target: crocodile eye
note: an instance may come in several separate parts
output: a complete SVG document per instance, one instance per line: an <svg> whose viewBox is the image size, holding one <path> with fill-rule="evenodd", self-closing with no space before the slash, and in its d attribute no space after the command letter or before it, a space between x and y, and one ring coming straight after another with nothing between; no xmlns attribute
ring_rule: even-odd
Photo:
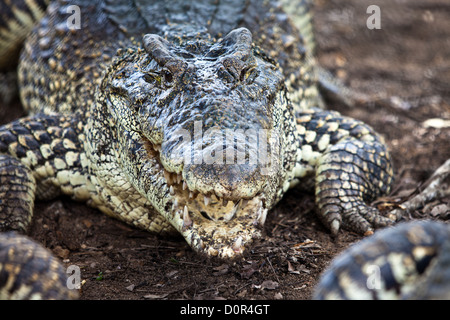
<svg viewBox="0 0 450 320"><path fill-rule="evenodd" d="M163 71L164 83L168 85L170 85L172 83L173 79L173 75L168 69L164 69Z"/></svg>
<svg viewBox="0 0 450 320"><path fill-rule="evenodd" d="M155 83L156 81L155 75L151 74L144 74L143 77L144 81L151 84Z"/></svg>
<svg viewBox="0 0 450 320"><path fill-rule="evenodd" d="M173 80L173 76L171 72L167 69L164 69L161 73L157 73L149 72L144 74L142 78L147 83L160 86L161 85L171 85L171 84Z"/></svg>
<svg viewBox="0 0 450 320"><path fill-rule="evenodd" d="M255 79L257 76L257 68L253 66L252 66L245 68L241 71L240 80L242 82L252 83Z"/></svg>

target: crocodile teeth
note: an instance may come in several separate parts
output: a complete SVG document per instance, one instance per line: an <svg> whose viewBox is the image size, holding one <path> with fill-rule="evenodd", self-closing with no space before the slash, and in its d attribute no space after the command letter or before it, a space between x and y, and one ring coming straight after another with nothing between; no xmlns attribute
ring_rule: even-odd
<svg viewBox="0 0 450 320"><path fill-rule="evenodd" d="M180 183L182 179L182 175L181 174L177 174L177 184L181 184Z"/></svg>
<svg viewBox="0 0 450 320"><path fill-rule="evenodd" d="M207 196L204 196L204 202L205 206L208 206L211 201L211 198Z"/></svg>
<svg viewBox="0 0 450 320"><path fill-rule="evenodd" d="M192 221L189 215L189 212L187 207L185 204L183 214L183 228L187 228L191 226L192 225Z"/></svg>
<svg viewBox="0 0 450 320"><path fill-rule="evenodd" d="M263 206L262 202L261 200L260 205L256 218L254 221L254 224L257 225L263 226L265 222L268 213L268 209L265 209Z"/></svg>
<svg viewBox="0 0 450 320"><path fill-rule="evenodd" d="M168 184L171 184L172 182L171 175L168 171L164 170L164 176Z"/></svg>
<svg viewBox="0 0 450 320"><path fill-rule="evenodd" d="M224 216L224 220L226 221L230 221L235 215L239 208L242 202L242 200L236 203L235 204L229 213Z"/></svg>
<svg viewBox="0 0 450 320"><path fill-rule="evenodd" d="M263 210L261 206L258 210L256 217L256 218L253 223L255 224L253 225L259 225L260 223L260 218L262 215L262 210Z"/></svg>
<svg viewBox="0 0 450 320"><path fill-rule="evenodd" d="M262 209L262 213L260 217L259 218L259 222L261 226L263 226L265 222L267 216L268 210L269 209Z"/></svg>
<svg viewBox="0 0 450 320"><path fill-rule="evenodd" d="M184 180L183 183L182 187L183 191L187 189L187 184Z"/></svg>
<svg viewBox="0 0 450 320"><path fill-rule="evenodd" d="M240 252L241 250L242 244L242 240L243 240L241 236L234 242L234 243L232 247L235 252Z"/></svg>
<svg viewBox="0 0 450 320"><path fill-rule="evenodd" d="M230 221L234 216L236 212L233 208L231 211L232 212L230 212L223 216L223 219L226 221Z"/></svg>
<svg viewBox="0 0 450 320"><path fill-rule="evenodd" d="M171 185L169 189L171 195L174 195L175 193L175 191L172 185Z"/></svg>

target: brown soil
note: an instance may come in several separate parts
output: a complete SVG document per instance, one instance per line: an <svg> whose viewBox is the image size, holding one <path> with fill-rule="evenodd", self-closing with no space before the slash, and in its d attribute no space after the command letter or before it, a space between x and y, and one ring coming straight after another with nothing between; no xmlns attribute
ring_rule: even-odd
<svg viewBox="0 0 450 320"><path fill-rule="evenodd" d="M182 239L161 238L125 225L83 205L62 199L47 203L37 202L35 217L30 234L60 257L67 266L73 264L80 267L82 280L81 299L291 299L309 299L321 273L335 255L362 237L344 230L335 240L315 216L313 196L292 189L271 213L266 222L264 238L256 243L243 260L232 262L209 260L194 253ZM385 137L391 151L396 170L396 184L389 200L402 200L418 188L435 169L450 157L450 128L427 127L423 121L435 118L450 120L450 5L443 0L376 1L381 10L381 30L369 30L366 26L367 8L373 1L328 1L320 0L315 7L315 24L320 64L339 77L351 88L377 99L400 97L405 103L367 103L353 108L332 104L330 108L367 122ZM426 206L404 219L429 218L433 219L449 217L450 197ZM0 113L4 122L20 114L2 109Z"/></svg>

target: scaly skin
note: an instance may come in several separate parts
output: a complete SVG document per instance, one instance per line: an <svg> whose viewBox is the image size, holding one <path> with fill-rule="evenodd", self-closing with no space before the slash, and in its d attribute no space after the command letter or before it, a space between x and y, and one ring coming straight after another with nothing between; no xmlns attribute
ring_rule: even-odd
<svg viewBox="0 0 450 320"><path fill-rule="evenodd" d="M46 15L25 42L19 65L19 82L22 101L30 116L0 127L0 174L25 182L24 187L5 194L0 210L2 230L26 230L31 218L34 199L47 199L65 194L139 228L162 234L180 233L197 253L229 259L239 257L255 238L259 237L267 214L291 186L315 186L318 214L334 235L341 226L363 233L372 233L374 228L391 224L396 217L384 217L365 203L389 191L392 181L392 168L388 153L379 136L368 126L356 120L318 109L323 104L317 89L317 77L311 51L313 46L306 0L296 10L287 2L280 6L272 2L248 1L223 4L205 0L189 3L156 1L130 4L123 0L126 11L119 3L80 1L81 29L69 30L67 23L69 3L51 3ZM292 15L290 20L284 8Z"/></svg>
<svg viewBox="0 0 450 320"><path fill-rule="evenodd" d="M66 285L67 277L64 269L61 265L58 259L55 258L50 251L42 247L26 237L13 232L0 233L0 285L0 300L12 299L51 300L74 299L78 297L78 291L68 289Z"/></svg>
<svg viewBox="0 0 450 320"><path fill-rule="evenodd" d="M450 229L448 224L431 221L415 221L382 230L352 246L335 259L327 270L323 274L318 285L315 289L314 298L319 299L359 300L364 299L412 299L416 300L433 299L450 299Z"/></svg>

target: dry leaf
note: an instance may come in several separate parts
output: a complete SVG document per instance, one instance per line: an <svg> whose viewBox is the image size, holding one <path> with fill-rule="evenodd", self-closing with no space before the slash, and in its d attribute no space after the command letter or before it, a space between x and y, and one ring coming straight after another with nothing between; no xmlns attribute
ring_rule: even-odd
<svg viewBox="0 0 450 320"><path fill-rule="evenodd" d="M261 289L274 290L279 286L278 282L277 282L270 280L265 280L261 285Z"/></svg>
<svg viewBox="0 0 450 320"><path fill-rule="evenodd" d="M153 294L149 294L142 296L147 299L163 299L167 297L169 295L167 294L163 294L159 295Z"/></svg>
<svg viewBox="0 0 450 320"><path fill-rule="evenodd" d="M300 274L300 272L296 270L295 269L289 261L288 262L288 271L291 273L296 274Z"/></svg>

